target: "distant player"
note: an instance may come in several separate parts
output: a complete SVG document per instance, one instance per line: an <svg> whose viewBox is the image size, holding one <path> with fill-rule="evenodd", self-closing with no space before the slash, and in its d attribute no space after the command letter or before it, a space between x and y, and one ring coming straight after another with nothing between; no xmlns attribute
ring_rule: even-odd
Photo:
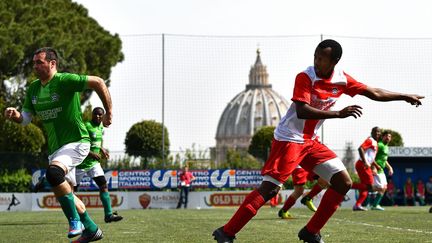
<svg viewBox="0 0 432 243"><path fill-rule="evenodd" d="M371 166L376 167L375 161L375 157L378 150L378 141L381 135L381 131L378 127L374 127L371 132L371 136L366 139L361 145L358 149L360 157L360 159L356 162L355 167L361 183L353 183L352 188L360 190L359 196L353 208L354 211L365 211L368 210L361 205L366 200L369 191L374 191L373 184L374 180Z"/></svg>
<svg viewBox="0 0 432 243"><path fill-rule="evenodd" d="M91 145L89 154L83 162L76 167L76 179L77 185L73 191L77 191L82 178L86 175L90 176L99 187L100 198L103 204L105 216L103 220L107 223L119 221L123 219L123 217L112 211L111 200L108 190L107 181L100 163L101 158L109 158L109 152L102 147L103 128L102 121L105 112L104 109L100 107L95 107L92 112L92 120L85 123L88 133L89 131Z"/></svg>
<svg viewBox="0 0 432 243"><path fill-rule="evenodd" d="M293 218L293 216L289 213L289 209L294 205L298 198L303 195L304 190L304 186L307 181L314 181L315 179L319 179L314 173L310 173L305 170L299 166L292 172L292 178L294 186L294 190L289 196L285 202L282 208L279 210L278 215L280 218L285 219ZM316 208L311 199L320 192L321 192L322 188L327 186L327 182L320 180L320 182L315 184L310 193L306 196L301 199L302 204L306 205L311 211L315 212ZM321 187L320 183L323 185Z"/></svg>
<svg viewBox="0 0 432 243"><path fill-rule="evenodd" d="M384 194L387 189L387 181L385 173L383 168L387 168L389 176L393 176L393 169L389 163L387 159L388 159L389 149L388 145L391 140L391 133L388 131L384 131L378 144L378 151L375 158L376 166L376 173L374 176L374 181L373 186L378 192L372 204L371 210L384 210L384 208L380 206L381 199L383 198Z"/></svg>
<svg viewBox="0 0 432 243"><path fill-rule="evenodd" d="M298 165L310 172L314 172L326 181L330 182L330 186L326 191L317 210L305 227L300 230L297 237L306 242L319 243L323 242L320 231L337 209L351 187L352 181L342 162L333 151L326 146L314 140L317 132L325 119L354 117L358 119L362 114L361 107L357 105L351 105L337 111L329 110L343 93L352 96L359 94L377 101L403 100L413 105L421 105L422 96L397 93L367 86L359 82L341 70L335 68L342 55L342 48L338 42L328 39L319 43L314 52L314 65L297 75L295 81L292 103L286 114L280 121L275 130L269 157L265 163L262 170L263 180L260 186L249 194L230 220L223 226L214 230L213 235L215 240L219 243L226 243L233 242L237 233L253 218L264 204L278 193L281 187Z"/></svg>

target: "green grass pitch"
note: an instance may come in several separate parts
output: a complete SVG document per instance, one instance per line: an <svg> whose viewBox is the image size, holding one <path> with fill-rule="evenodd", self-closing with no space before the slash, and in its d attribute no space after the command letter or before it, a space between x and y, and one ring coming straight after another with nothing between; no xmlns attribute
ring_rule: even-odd
<svg viewBox="0 0 432 243"><path fill-rule="evenodd" d="M91 216L104 232L105 236L101 242L119 242L123 243L138 242L215 242L212 238L211 234L213 230L227 222L237 208L219 208L221 209L199 210L195 209L163 210L156 209L146 210L129 210L119 211L120 215L124 216L124 220L116 223L103 223L103 210L88 210ZM432 242L432 214L428 212L429 207L387 207L385 211L354 212L349 209L339 209L323 229L321 233L325 242L377 242L401 243L414 242ZM60 210L53 212L0 212L0 242L68 242L66 235L67 228L66 219ZM296 208L289 211L297 218L286 220L282 220L277 217L278 208L263 207L258 213L243 229L237 236L236 242L269 242L273 243L284 242L298 242L297 233L308 221L313 213L304 208Z"/></svg>

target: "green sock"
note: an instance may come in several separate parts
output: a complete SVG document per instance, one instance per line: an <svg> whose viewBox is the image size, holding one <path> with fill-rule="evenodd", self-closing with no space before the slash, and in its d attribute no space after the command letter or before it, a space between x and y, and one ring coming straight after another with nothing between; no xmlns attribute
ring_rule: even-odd
<svg viewBox="0 0 432 243"><path fill-rule="evenodd" d="M108 216L112 214L111 200L110 197L109 192L100 192L100 198L104 207L104 210L105 216Z"/></svg>
<svg viewBox="0 0 432 243"><path fill-rule="evenodd" d="M93 232L97 231L98 227L90 217L87 212L86 210L83 214L79 214L80 219L84 226L86 231Z"/></svg>
<svg viewBox="0 0 432 243"><path fill-rule="evenodd" d="M79 220L80 218L77 211L74 201L74 197L72 193L69 193L65 195L60 197L56 197L59 202L65 215L69 221L72 220Z"/></svg>
<svg viewBox="0 0 432 243"><path fill-rule="evenodd" d="M379 193L376 195L376 197L374 201L373 206L376 207L380 204L381 199L383 198L383 194Z"/></svg>

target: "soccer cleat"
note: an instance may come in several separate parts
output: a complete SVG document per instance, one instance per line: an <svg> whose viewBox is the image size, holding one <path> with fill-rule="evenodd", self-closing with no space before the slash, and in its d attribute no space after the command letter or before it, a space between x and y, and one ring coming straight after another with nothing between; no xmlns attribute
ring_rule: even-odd
<svg viewBox="0 0 432 243"><path fill-rule="evenodd" d="M429 210L429 213L432 213L432 206Z"/></svg>
<svg viewBox="0 0 432 243"><path fill-rule="evenodd" d="M95 232L90 232L84 231L82 235L76 240L71 242L74 243L85 243L90 242L97 241L103 238L103 234L102 230L98 228Z"/></svg>
<svg viewBox="0 0 432 243"><path fill-rule="evenodd" d="M69 223L69 225L68 238L72 238L81 234L82 234L84 227L80 220L71 220Z"/></svg>
<svg viewBox="0 0 432 243"><path fill-rule="evenodd" d="M234 236L228 236L223 230L223 226L215 230L212 234L213 237L214 235L214 240L215 240L219 243L233 243L235 238Z"/></svg>
<svg viewBox="0 0 432 243"><path fill-rule="evenodd" d="M307 206L307 208L314 212L318 211L317 210L311 198L307 196L306 196L301 199L301 203Z"/></svg>
<svg viewBox="0 0 432 243"><path fill-rule="evenodd" d="M368 209L362 206L354 205L353 207L353 211L368 211Z"/></svg>
<svg viewBox="0 0 432 243"><path fill-rule="evenodd" d="M290 211L286 211L286 212L282 209L280 209L278 213L278 216L283 219L291 219L294 217L288 212Z"/></svg>
<svg viewBox="0 0 432 243"><path fill-rule="evenodd" d="M106 223L115 222L119 221L123 219L123 217L119 215L118 214L117 212L113 212L111 215L107 216L105 216L104 220Z"/></svg>
<svg viewBox="0 0 432 243"><path fill-rule="evenodd" d="M320 234L319 233L315 234L309 232L306 228L306 226L300 230L298 234L299 240L303 240L303 242L312 243L324 243Z"/></svg>
<svg viewBox="0 0 432 243"><path fill-rule="evenodd" d="M372 210L384 211L385 209L379 205L375 206L372 206L371 209Z"/></svg>

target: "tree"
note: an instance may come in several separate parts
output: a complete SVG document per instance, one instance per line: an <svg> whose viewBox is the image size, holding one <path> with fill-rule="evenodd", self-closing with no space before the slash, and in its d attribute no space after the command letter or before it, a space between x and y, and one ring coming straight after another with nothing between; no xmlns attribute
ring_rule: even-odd
<svg viewBox="0 0 432 243"><path fill-rule="evenodd" d="M142 166L145 170L148 166L148 163L156 160L162 158L162 124L157 122L153 120L144 120L144 121L134 124L126 134L125 144L126 148L126 153L131 156L141 157L142 161ZM169 145L168 132L166 127L164 127L164 158L169 154Z"/></svg>
<svg viewBox="0 0 432 243"><path fill-rule="evenodd" d="M123 60L124 56L121 51L121 41L118 34L112 35L101 27L93 18L89 17L87 9L71 0L38 0L18 1L0 0L0 95L9 105L21 107L23 98L22 93L29 82L35 79L32 69L32 59L34 51L38 48L48 46L55 47L59 55L59 71L79 73L86 73L99 76L106 80L110 77L112 67ZM90 97L91 91L83 92L83 102Z"/></svg>
<svg viewBox="0 0 432 243"><path fill-rule="evenodd" d="M89 102L85 107L82 113L82 117L84 122L91 121L92 119L92 114L93 108L91 104Z"/></svg>
<svg viewBox="0 0 432 243"><path fill-rule="evenodd" d="M34 124L30 124L26 126L21 126L21 125L11 121L6 121L3 112L5 109L5 106L0 97L0 109L2 112L0 112L0 151L7 152L16 152L25 153L35 155L41 152L43 147L46 142L44 135L41 129Z"/></svg>
<svg viewBox="0 0 432 243"><path fill-rule="evenodd" d="M253 135L250 146L249 145L248 151L249 153L257 158L262 161L266 161L270 151L272 139L273 139L273 134L275 127L273 126L266 126L262 127Z"/></svg>
<svg viewBox="0 0 432 243"><path fill-rule="evenodd" d="M223 163L222 162L221 168L242 169L259 169L263 166L262 165L257 159L249 154L245 151L239 150L239 151L232 149L228 149L227 156L227 161Z"/></svg>

